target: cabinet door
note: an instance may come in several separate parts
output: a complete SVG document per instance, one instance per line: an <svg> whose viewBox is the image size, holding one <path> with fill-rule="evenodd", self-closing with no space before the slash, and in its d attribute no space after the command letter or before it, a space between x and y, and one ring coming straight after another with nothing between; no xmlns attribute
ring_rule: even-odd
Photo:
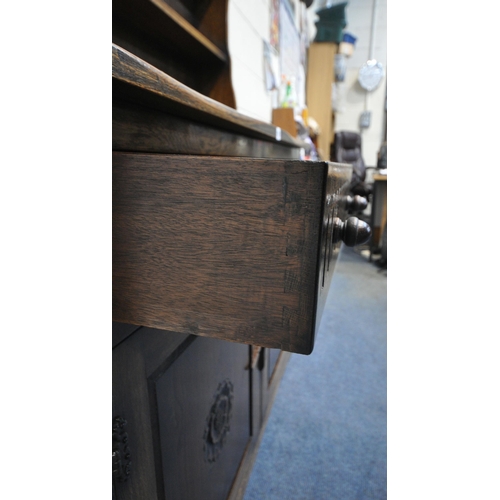
<svg viewBox="0 0 500 500"><path fill-rule="evenodd" d="M315 335L340 243L332 243L332 217L345 217L345 193L351 176L352 166L325 162L125 153L113 153L113 321L128 323L308 354L312 351Z"/></svg>
<svg viewBox="0 0 500 500"><path fill-rule="evenodd" d="M184 500L219 500L227 498L251 437L251 427L249 346L212 339L142 328L115 348L113 352L114 488L117 500L155 499Z"/></svg>
<svg viewBox="0 0 500 500"><path fill-rule="evenodd" d="M257 435L264 429L271 410L274 399L277 393L278 388L290 357L291 353L274 349L263 348L254 346L252 358L254 358L252 374L252 430L253 434Z"/></svg>

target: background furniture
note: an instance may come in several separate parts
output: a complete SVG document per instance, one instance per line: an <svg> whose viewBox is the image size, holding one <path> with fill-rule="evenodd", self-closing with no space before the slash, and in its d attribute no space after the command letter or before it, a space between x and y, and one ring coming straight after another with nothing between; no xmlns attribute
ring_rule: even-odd
<svg viewBox="0 0 500 500"><path fill-rule="evenodd" d="M306 100L308 108L308 115L316 120L321 130L317 140L317 148L321 159L326 160L330 160L330 147L333 139L334 121L334 114L332 111L332 84L334 80L334 61L335 55L338 51L338 44L331 42L316 42L309 45L307 68Z"/></svg>
<svg viewBox="0 0 500 500"><path fill-rule="evenodd" d="M353 173L349 189L352 194L364 197L369 200L373 187L371 183L366 182L367 169L375 169L375 167L366 167L362 154L362 147L361 136L359 133L347 131L340 131L335 133L331 151L331 160L340 163L347 163L353 165Z"/></svg>
<svg viewBox="0 0 500 500"><path fill-rule="evenodd" d="M382 253L383 253L382 258L388 259L386 255L387 249L386 232L385 234L387 222L387 175L376 174L372 177L374 181L373 186L372 205L371 220L370 225L373 232L370 244L370 260L372 260L372 254L381 251L384 243L383 239L385 236L385 246Z"/></svg>

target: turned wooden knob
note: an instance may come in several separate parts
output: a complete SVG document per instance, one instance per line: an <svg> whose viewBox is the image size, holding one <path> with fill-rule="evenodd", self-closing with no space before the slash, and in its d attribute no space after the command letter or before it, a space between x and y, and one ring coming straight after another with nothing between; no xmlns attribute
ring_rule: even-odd
<svg viewBox="0 0 500 500"><path fill-rule="evenodd" d="M333 244L343 241L345 245L351 247L365 243L368 241L371 235L371 228L367 223L355 217L349 217L344 223L340 218L336 217L333 220L333 231L332 240Z"/></svg>
<svg viewBox="0 0 500 500"><path fill-rule="evenodd" d="M358 212L362 211L366 209L368 205L368 203L367 199L359 195L355 195L354 197L348 196L346 197L346 201L347 209L350 211L354 212Z"/></svg>

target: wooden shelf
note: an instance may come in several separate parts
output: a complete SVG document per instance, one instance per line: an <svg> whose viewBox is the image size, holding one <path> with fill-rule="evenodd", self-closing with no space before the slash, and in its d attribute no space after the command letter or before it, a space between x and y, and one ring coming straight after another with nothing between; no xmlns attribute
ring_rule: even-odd
<svg viewBox="0 0 500 500"><path fill-rule="evenodd" d="M186 85L205 95L234 108L235 100L231 82L230 59L227 47L227 0L205 0L192 5L191 10L178 0L113 0L113 28L112 41L137 56Z"/></svg>
<svg viewBox="0 0 500 500"><path fill-rule="evenodd" d="M227 62L228 58L226 54L218 47L213 43L202 33L191 24L173 8L163 0L150 0L152 4L153 4L165 14L171 22L176 24L180 28L185 31L186 34L190 36L215 56L223 62Z"/></svg>
<svg viewBox="0 0 500 500"><path fill-rule="evenodd" d="M117 97L121 97L140 104L163 110L175 115L186 117L197 122L206 123L224 129L269 141L276 141L277 128L270 124L242 115L235 110L197 92L164 73L121 47L113 44L112 48L113 94ZM280 143L297 147L303 147L303 143L295 139L282 129Z"/></svg>

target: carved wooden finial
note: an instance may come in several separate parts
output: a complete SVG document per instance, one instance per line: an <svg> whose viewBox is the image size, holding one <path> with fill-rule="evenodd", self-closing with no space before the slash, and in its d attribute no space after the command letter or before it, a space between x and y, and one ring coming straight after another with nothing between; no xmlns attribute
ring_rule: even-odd
<svg viewBox="0 0 500 500"><path fill-rule="evenodd" d="M355 217L349 217L345 223L340 219L336 217L333 221L333 230L332 241L334 244L343 241L346 246L353 247L367 242L371 235L371 228L367 223Z"/></svg>
<svg viewBox="0 0 500 500"><path fill-rule="evenodd" d="M347 209L352 212L361 212L367 208L368 204L368 203L367 199L359 195L355 195L354 197L348 196L346 197L346 201Z"/></svg>

